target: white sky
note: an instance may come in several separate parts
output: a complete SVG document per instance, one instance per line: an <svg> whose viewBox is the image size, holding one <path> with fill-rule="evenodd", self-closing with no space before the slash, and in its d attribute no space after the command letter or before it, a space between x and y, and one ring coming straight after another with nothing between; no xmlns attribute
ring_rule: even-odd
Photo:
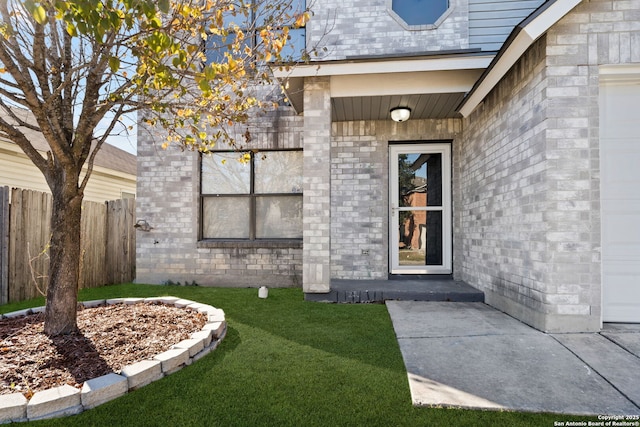
<svg viewBox="0 0 640 427"><path fill-rule="evenodd" d="M133 114L122 119L123 123L127 126L132 126L132 130L124 130L122 127L114 129L113 133L117 134L110 136L107 140L108 143L132 154L137 154L137 114ZM99 124L96 130L96 135L100 135L100 130L105 128L110 119L107 117L102 121L106 123L102 125Z"/></svg>

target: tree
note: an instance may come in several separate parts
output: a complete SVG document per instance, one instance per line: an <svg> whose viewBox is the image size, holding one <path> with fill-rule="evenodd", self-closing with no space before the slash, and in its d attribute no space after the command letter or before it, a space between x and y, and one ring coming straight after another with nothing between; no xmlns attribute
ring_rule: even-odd
<svg viewBox="0 0 640 427"><path fill-rule="evenodd" d="M224 127L245 121L252 109L266 106L252 92L251 88L272 81L264 61L283 59L283 50L293 29L304 26L310 16L309 10L298 7L299 2L290 0L68 0L1 0L0 9L0 135L15 142L44 175L53 196L50 249L50 263L45 312L45 333L51 336L77 331L76 310L79 277L81 205L84 190L91 175L95 158L108 136L123 129L123 118L136 111L145 110L145 120L165 132L165 144L176 143L187 149L206 151L219 141L234 143ZM25 128L41 132L48 144L46 157L36 150L25 135ZM98 123L109 119L105 131L96 131Z"/></svg>

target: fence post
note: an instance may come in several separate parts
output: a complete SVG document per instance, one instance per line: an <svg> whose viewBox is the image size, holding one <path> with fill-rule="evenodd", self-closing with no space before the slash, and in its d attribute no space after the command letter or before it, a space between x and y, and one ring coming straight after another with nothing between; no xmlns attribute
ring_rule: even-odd
<svg viewBox="0 0 640 427"><path fill-rule="evenodd" d="M8 303L8 281L9 237L9 197L10 191L9 187L5 186L0 188L0 305Z"/></svg>

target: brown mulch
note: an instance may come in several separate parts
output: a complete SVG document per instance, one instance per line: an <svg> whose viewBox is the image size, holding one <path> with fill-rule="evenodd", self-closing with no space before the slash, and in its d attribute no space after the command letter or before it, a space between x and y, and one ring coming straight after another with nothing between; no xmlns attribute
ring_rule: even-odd
<svg viewBox="0 0 640 427"><path fill-rule="evenodd" d="M154 356L167 350L173 345L189 337L191 333L201 330L206 322L206 317L194 311L158 304L139 303L132 305L119 304L78 310L78 322L80 333L50 338L43 333L43 314L37 314L11 319L0 319L0 394L23 393L28 399L35 392L66 384L80 389L84 381L110 373L119 373L122 367Z"/></svg>

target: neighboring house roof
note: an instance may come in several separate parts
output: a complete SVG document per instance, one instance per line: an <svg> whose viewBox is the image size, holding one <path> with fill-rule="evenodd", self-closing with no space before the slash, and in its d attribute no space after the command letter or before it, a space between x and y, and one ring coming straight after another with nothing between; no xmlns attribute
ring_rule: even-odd
<svg viewBox="0 0 640 427"><path fill-rule="evenodd" d="M515 27L499 52L457 109L465 117L469 116L474 110L534 42L545 33L556 23L583 0L549 0L542 5Z"/></svg>
<svg viewBox="0 0 640 427"><path fill-rule="evenodd" d="M137 161L136 156L109 144L103 144L95 159L94 165L115 171L136 176L137 172ZM48 152L50 149L45 139L41 133L28 128L22 128L21 130L30 141L34 148L42 152ZM18 108L12 108L15 115L23 115L24 119L30 122L35 122L30 111ZM0 108L0 114L6 115ZM8 142L13 142L7 139Z"/></svg>

